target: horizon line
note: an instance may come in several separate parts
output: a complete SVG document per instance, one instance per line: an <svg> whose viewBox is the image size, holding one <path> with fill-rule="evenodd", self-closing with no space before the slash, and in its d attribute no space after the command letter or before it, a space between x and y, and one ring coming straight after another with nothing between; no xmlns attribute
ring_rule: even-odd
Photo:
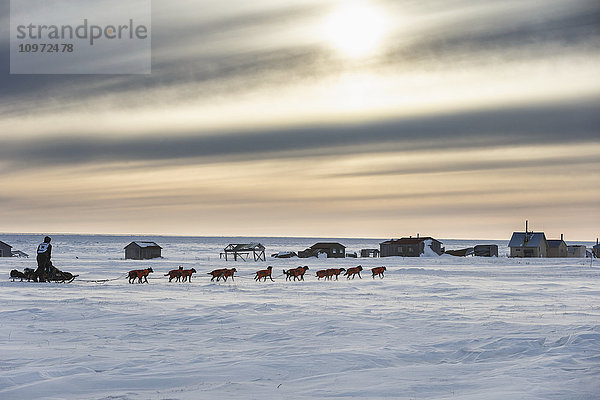
<svg viewBox="0 0 600 400"><path fill-rule="evenodd" d="M69 235L76 236L121 236L125 237L142 236L149 236L183 238L250 238L254 237L259 238L273 238L310 239L339 239L362 240L387 240L405 237L416 237L416 235L400 236L389 238L385 237L362 237L310 236L285 236L277 235L273 236L251 235L216 235L212 236L206 235L161 234L153 233L101 233L79 232L49 232L45 233L33 232L0 232L0 235L35 235L46 236L50 235L65 236ZM459 240L472 241L476 240L497 241L510 241L510 238L505 239L491 238L439 238L442 240ZM562 239L566 242L596 242L593 240L570 239L566 240ZM434 237L429 235L418 235L422 237Z"/></svg>

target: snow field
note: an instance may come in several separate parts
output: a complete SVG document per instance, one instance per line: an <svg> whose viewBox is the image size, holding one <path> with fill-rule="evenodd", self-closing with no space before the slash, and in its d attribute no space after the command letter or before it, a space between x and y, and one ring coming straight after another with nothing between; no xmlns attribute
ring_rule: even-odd
<svg viewBox="0 0 600 400"><path fill-rule="evenodd" d="M270 260L266 263L220 262L215 259L195 259L193 255L141 262L112 259L98 247L93 253L75 260L74 253L57 252L55 265L80 277L72 284L9 282L8 271L35 264L34 260L0 259L0 271L6 277L0 284L0 399L343 399L600 399L600 268L586 260L529 260L438 257L414 259L400 258L324 260ZM363 265L362 279L317 282L314 272L321 268L358 266ZM120 277L130 269L153 267L150 284L128 284L125 278L103 283L82 281ZM170 283L163 274L179 265L198 270L191 283ZM217 267L235 267L239 270L235 282L211 283L207 272ZM306 282L285 282L280 270L308 264ZM273 265L275 282L254 282L254 271ZM369 268L385 264L386 278L372 280Z"/></svg>

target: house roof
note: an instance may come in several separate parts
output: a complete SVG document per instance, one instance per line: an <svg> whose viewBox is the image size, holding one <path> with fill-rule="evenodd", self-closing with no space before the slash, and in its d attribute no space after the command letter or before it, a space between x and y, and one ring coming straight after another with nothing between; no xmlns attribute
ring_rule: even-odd
<svg viewBox="0 0 600 400"><path fill-rule="evenodd" d="M559 240L547 240L547 242L548 246L552 248L556 248L560 247L561 243L564 243L566 246L566 244L563 240L557 239Z"/></svg>
<svg viewBox="0 0 600 400"><path fill-rule="evenodd" d="M509 241L508 247L522 247L535 248L540 246L543 240L546 240L544 232L513 232L510 242Z"/></svg>
<svg viewBox="0 0 600 400"><path fill-rule="evenodd" d="M260 251L265 250L265 248L261 243L255 242L250 242L252 243L242 244L230 244L223 250L226 251L234 251L238 252L243 251L254 251L258 250Z"/></svg>
<svg viewBox="0 0 600 400"><path fill-rule="evenodd" d="M163 249L159 245L154 242L146 241L134 241L125 247L125 248L135 245L141 248L155 247Z"/></svg>
<svg viewBox="0 0 600 400"><path fill-rule="evenodd" d="M0 241L0 244L7 246L11 248L13 247L11 246L6 243L2 241Z"/></svg>
<svg viewBox="0 0 600 400"><path fill-rule="evenodd" d="M397 239L393 239L380 243L383 244L389 244L393 245L400 244L417 244L427 240L437 241L435 242L441 243L440 241L435 239L431 237L414 237L416 238L410 237L409 238L403 237L405 238Z"/></svg>
<svg viewBox="0 0 600 400"><path fill-rule="evenodd" d="M328 249L336 247L340 247L345 248L347 247L337 242L319 242L310 247L310 248L314 250L315 249Z"/></svg>

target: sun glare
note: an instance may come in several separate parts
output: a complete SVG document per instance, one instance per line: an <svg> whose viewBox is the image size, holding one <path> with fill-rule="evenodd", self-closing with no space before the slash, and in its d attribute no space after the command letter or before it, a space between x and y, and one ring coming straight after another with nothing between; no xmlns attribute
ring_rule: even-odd
<svg viewBox="0 0 600 400"><path fill-rule="evenodd" d="M338 52L344 56L350 58L362 58L374 54L380 47L386 32L386 20L383 12L368 2L364 1L353 1L351 2L345 2L328 15L323 23L322 30L322 37Z"/></svg>

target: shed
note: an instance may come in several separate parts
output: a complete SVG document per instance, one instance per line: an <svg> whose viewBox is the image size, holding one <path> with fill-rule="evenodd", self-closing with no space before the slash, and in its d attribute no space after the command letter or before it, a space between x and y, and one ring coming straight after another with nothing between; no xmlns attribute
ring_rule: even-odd
<svg viewBox="0 0 600 400"><path fill-rule="evenodd" d="M547 257L552 258L566 258L568 251L568 247L566 243L561 239L557 240L547 240L548 249L547 252Z"/></svg>
<svg viewBox="0 0 600 400"><path fill-rule="evenodd" d="M239 258L245 262L252 252L254 261L266 261L265 251L265 247L261 243L255 242L243 244L230 244L225 247L223 252L219 254L221 259L223 256L227 262L231 256L236 262Z"/></svg>
<svg viewBox="0 0 600 400"><path fill-rule="evenodd" d="M345 258L346 255L345 252L346 247L340 243L334 242L319 242L310 247L310 250L317 252L324 252L327 254L327 258Z"/></svg>
<svg viewBox="0 0 600 400"><path fill-rule="evenodd" d="M161 252L162 248L154 242L146 241L134 241L125 247L125 259L131 259L140 260L156 258L162 257Z"/></svg>
<svg viewBox="0 0 600 400"><path fill-rule="evenodd" d="M12 257L12 252L11 250L12 248L13 247L4 242L0 241L0 257Z"/></svg>
<svg viewBox="0 0 600 400"><path fill-rule="evenodd" d="M597 244L592 247L592 253L595 258L600 258L600 244L598 238L596 243Z"/></svg>
<svg viewBox="0 0 600 400"><path fill-rule="evenodd" d="M361 257L366 258L372 257L375 258L379 257L380 251L379 249L362 249L361 252Z"/></svg>
<svg viewBox="0 0 600 400"><path fill-rule="evenodd" d="M567 248L567 258L586 258L586 254L587 250L585 245L568 245Z"/></svg>
<svg viewBox="0 0 600 400"><path fill-rule="evenodd" d="M474 255L480 257L498 257L498 245L492 244L488 245L476 245L474 248Z"/></svg>
<svg viewBox="0 0 600 400"><path fill-rule="evenodd" d="M513 232L511 239L508 246L510 249L510 257L525 258L534 258L547 257L547 241L544 232L525 232Z"/></svg>
<svg viewBox="0 0 600 400"><path fill-rule="evenodd" d="M444 253L444 249L442 246L442 242L431 237L423 237L417 236L416 238L410 237L406 237L399 239L393 239L380 243L380 256L383 257L393 256L412 257L419 257L426 253L427 249L425 247L426 242L429 242L429 247L435 254L440 255Z"/></svg>

